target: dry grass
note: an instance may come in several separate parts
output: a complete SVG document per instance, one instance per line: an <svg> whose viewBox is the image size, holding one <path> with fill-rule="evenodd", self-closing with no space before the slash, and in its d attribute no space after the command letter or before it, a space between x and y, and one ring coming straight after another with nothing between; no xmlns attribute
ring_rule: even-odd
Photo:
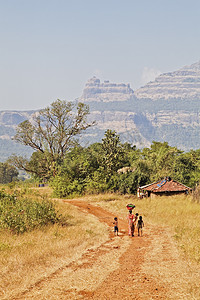
<svg viewBox="0 0 200 300"><path fill-rule="evenodd" d="M178 299L200 299L199 280L199 269L200 271L199 259L200 239L199 241L200 221L200 204L193 202L191 196L162 197L153 199L144 199L140 200L133 196L122 196L114 194L105 194L101 195L91 195L80 198L93 204L93 205L100 206L115 214L126 221L127 212L126 205L131 202L137 206L134 211L142 215L145 223L144 231L148 231L148 237L154 245L147 250L142 269L150 278L155 278L159 282L168 283L170 287L170 295L168 299L174 299L174 295L177 295ZM182 251L177 251L177 244L179 247ZM158 232L155 231L158 227Z"/></svg>
<svg viewBox="0 0 200 300"><path fill-rule="evenodd" d="M142 215L145 223L145 227L148 227L148 224L152 224L154 228L157 227L159 232L164 234L158 238L157 234L151 238L156 249L154 258L151 248L147 255L146 255L144 267L146 273L149 270L149 276L161 275L168 281L171 288L173 287L178 291L181 284L181 292L185 291L187 295L185 298L180 295L180 299L200 299L199 279L200 261L200 203L194 202L192 196L184 196L162 197L151 199L148 198L140 200L133 196L122 196L111 194L106 194L93 197L86 197L92 202L113 212L118 216L126 220L127 213L126 204L131 203L136 205L135 211ZM173 253L172 261L174 261L172 269L168 267L171 265L170 257L167 251L163 251L164 247L167 249L165 245L170 248L170 256ZM182 250L178 254L176 245ZM159 264L153 265L154 261L159 261ZM168 231L160 230L162 228L167 228ZM176 244L173 242L172 236L176 240ZM182 278L182 274L188 275L184 278ZM168 235L168 239L164 239L166 235ZM180 277L182 281L176 279ZM161 280L158 276L157 281ZM181 259L179 256L182 252ZM169 264L165 263L169 260ZM155 245L157 242L157 249ZM149 262L149 269L147 267ZM166 245L166 240L168 241Z"/></svg>
<svg viewBox="0 0 200 300"><path fill-rule="evenodd" d="M35 199L41 198L42 199L51 198L52 192L52 188L51 188L48 186L47 186L40 188L36 187L33 185L28 185L24 184L23 186L19 186L19 188L17 185L14 187L7 185L0 185L0 189L6 190L5 191L6 193L10 193L13 194L13 193L21 195L26 197L30 197L34 200Z"/></svg>
<svg viewBox="0 0 200 300"><path fill-rule="evenodd" d="M200 261L200 204L192 201L192 196L187 196L159 197L154 199L146 198L140 200L133 196L121 196L113 194L104 194L106 195L90 196L85 197L85 199L103 207L111 211L116 213L116 216L119 216L125 219L127 214L126 204L131 203L136 204L135 212L137 212L143 216L144 222L148 222L160 226L167 226L172 231L174 236L177 241L179 246L184 252L187 257L199 263Z"/></svg>
<svg viewBox="0 0 200 300"><path fill-rule="evenodd" d="M108 232L107 227L99 222L94 216L83 213L66 203L58 202L56 205L59 210L62 214L67 216L68 225L63 227L59 225L48 226L43 230L38 230L20 235L14 235L9 232L4 231L0 231L0 299L10 299L15 295L26 289L39 280L48 276L69 263L73 260L79 258L86 249L98 246L108 238ZM36 189L32 196L36 197L38 192ZM29 190L25 195L29 194Z"/></svg>
<svg viewBox="0 0 200 300"><path fill-rule="evenodd" d="M48 276L64 266L68 265L71 261L76 260L89 248L96 247L107 240L109 232L107 227L98 221L96 217L80 211L69 204L58 201L56 205L59 210L62 214L67 216L68 226L64 227L57 225L47 227L43 230L36 230L32 232L17 236L5 231L0 232L0 292L0 299L11 299L15 295L26 289L39 280ZM195 263L199 262L200 252L200 204L192 202L191 196L185 197L181 196L177 197L163 197L155 199L145 199L139 200L134 196L124 196L112 194L104 194L102 195L90 195L78 198L102 207L114 213L120 218L125 219L127 214L126 204L130 203L134 203L136 207L135 211L142 215L146 226L150 223L159 226L166 226L173 232L178 244L187 257L191 258ZM18 190L26 197L30 197L33 199L50 197L51 193L51 189L47 187L43 188L30 188Z"/></svg>
<svg viewBox="0 0 200 300"><path fill-rule="evenodd" d="M150 200L145 207L146 208L145 213L150 220L155 223L159 225L163 225L168 226L173 230L175 237L179 245L187 256L193 260L199 263L200 261L200 204L192 202L192 197L188 196L177 196L175 197L165 197L158 199Z"/></svg>

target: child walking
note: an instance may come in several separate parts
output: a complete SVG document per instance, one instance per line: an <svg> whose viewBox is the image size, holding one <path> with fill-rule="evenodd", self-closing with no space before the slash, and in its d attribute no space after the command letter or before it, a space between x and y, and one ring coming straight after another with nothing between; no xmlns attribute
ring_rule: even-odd
<svg viewBox="0 0 200 300"><path fill-rule="evenodd" d="M137 224L138 232L138 236L142 235L141 236L143 235L143 231L144 223L142 217L143 216L139 216L139 219Z"/></svg>
<svg viewBox="0 0 200 300"><path fill-rule="evenodd" d="M118 227L118 219L116 216L114 219L113 225L114 223L114 231L115 235L119 236L118 235L118 230L119 232Z"/></svg>

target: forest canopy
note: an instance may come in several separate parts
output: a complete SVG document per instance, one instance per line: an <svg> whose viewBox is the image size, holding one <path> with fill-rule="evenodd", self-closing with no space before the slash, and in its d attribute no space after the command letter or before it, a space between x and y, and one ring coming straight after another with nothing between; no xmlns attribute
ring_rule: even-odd
<svg viewBox="0 0 200 300"><path fill-rule="evenodd" d="M117 192L122 194L131 193L136 193L138 187L161 179L168 176L190 187L194 187L199 183L200 175L200 150L192 151L185 153L175 147L169 146L167 142L162 143L153 141L149 148L139 149L127 143L121 144L118 135L113 131L107 130L104 138L101 143L95 143L86 148L79 146L73 148L70 152L66 154L62 166L60 166L58 174L53 178L51 178L51 184L54 189L55 195L63 197L73 195L88 193Z"/></svg>
<svg viewBox="0 0 200 300"><path fill-rule="evenodd" d="M87 147L79 146L78 138L87 128L96 124L94 123L88 123L87 118L89 111L89 107L82 103L75 103L63 101L58 99L48 107L40 111L34 118L32 122L25 121L18 125L17 132L14 139L21 144L30 146L34 151L30 159L22 157L13 156L9 158L9 163L19 169L23 169L39 181L47 182L53 187L55 195L62 197L87 193L118 192L122 194L129 193L135 193L138 187L161 179L168 176L192 188L198 184L200 179L200 149L184 152L175 147L171 147L167 142L159 142L153 141L150 147L137 150L136 146L127 143L121 143L119 135L111 129L107 129L101 142L92 144Z"/></svg>

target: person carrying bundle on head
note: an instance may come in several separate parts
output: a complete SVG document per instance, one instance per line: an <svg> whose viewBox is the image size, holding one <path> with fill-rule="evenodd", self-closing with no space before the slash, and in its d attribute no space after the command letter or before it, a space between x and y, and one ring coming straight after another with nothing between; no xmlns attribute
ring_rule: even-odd
<svg viewBox="0 0 200 300"><path fill-rule="evenodd" d="M135 228L134 223L135 217L133 213L132 214L132 209L136 208L135 207L135 205L131 204L129 204L126 206L129 211L129 213L127 217L128 223L128 232L129 236L134 236L134 230Z"/></svg>

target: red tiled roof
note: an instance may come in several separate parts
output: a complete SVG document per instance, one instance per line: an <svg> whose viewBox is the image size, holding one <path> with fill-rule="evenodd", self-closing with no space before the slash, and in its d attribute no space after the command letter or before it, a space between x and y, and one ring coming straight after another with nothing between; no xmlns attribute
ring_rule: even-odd
<svg viewBox="0 0 200 300"><path fill-rule="evenodd" d="M155 193L164 192L182 192L192 190L191 188L184 185L178 182L173 180L164 179L157 182L141 187L139 188L141 189L145 189L146 191L150 191Z"/></svg>

